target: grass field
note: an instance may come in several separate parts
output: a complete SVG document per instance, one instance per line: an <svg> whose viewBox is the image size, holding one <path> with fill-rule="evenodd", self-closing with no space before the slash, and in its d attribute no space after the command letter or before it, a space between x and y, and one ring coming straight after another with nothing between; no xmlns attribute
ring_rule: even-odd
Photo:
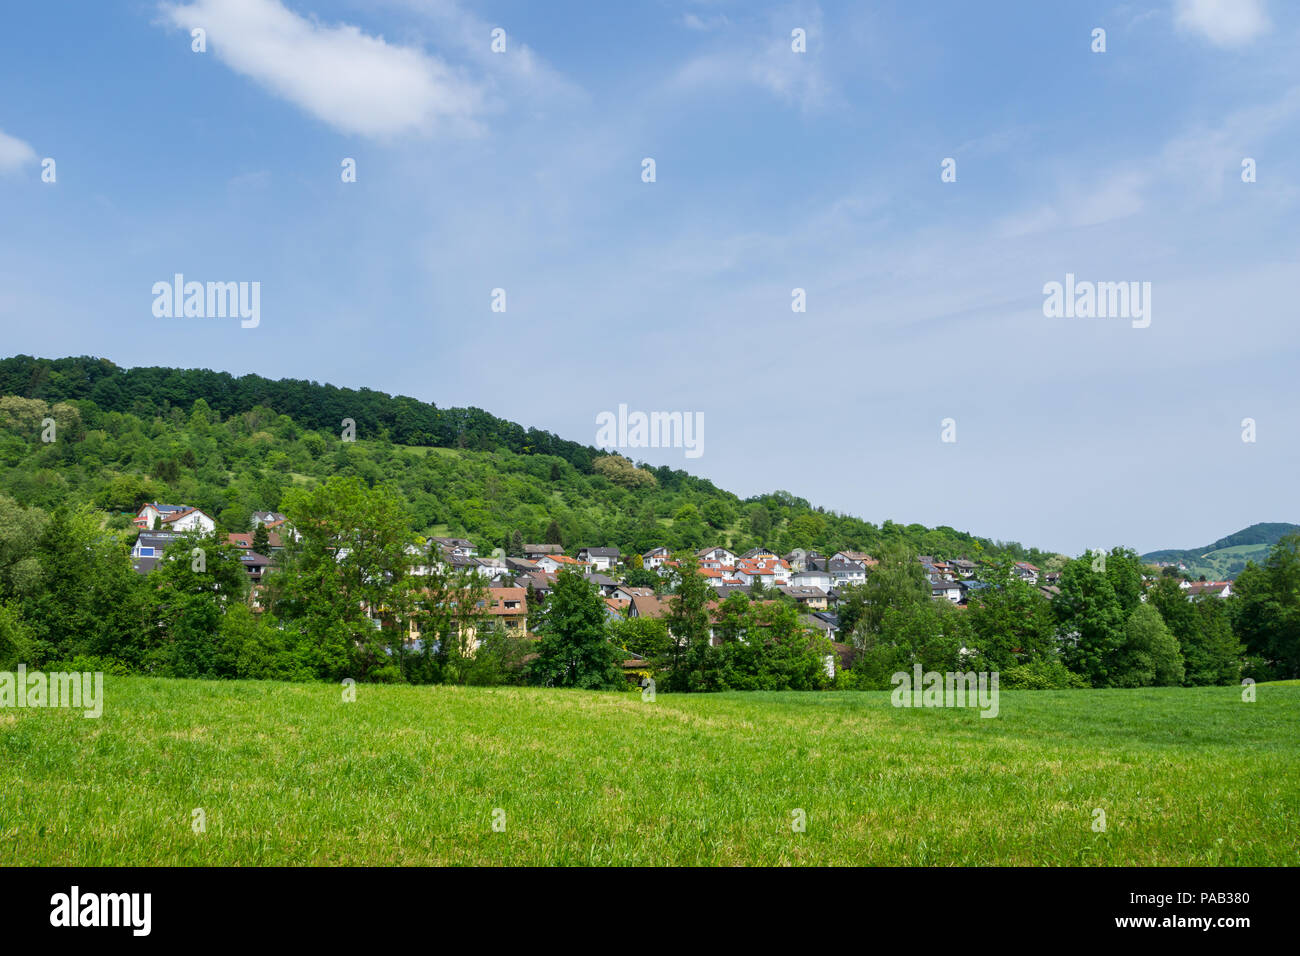
<svg viewBox="0 0 1300 956"><path fill-rule="evenodd" d="M1137 864L1300 864L1300 686L1260 686L1256 703L1243 703L1238 688L1002 693L999 717L984 719L974 710L892 708L887 693L660 695L653 703L628 695L545 690L359 686L355 703L345 703L335 686L107 677L104 715L98 720L59 710L0 710L0 864L79 865L214 864ZM206 814L206 832L191 829L196 807ZM1094 832L1094 808L1105 810L1106 831ZM792 830L796 808L806 813L806 831ZM504 831L492 829L495 809L504 810Z"/></svg>

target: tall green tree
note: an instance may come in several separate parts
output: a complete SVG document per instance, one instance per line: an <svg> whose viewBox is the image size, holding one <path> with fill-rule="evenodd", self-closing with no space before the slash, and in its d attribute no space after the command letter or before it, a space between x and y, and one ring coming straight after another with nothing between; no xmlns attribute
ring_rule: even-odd
<svg viewBox="0 0 1300 956"><path fill-rule="evenodd" d="M528 665L529 682L545 686L591 689L618 689L626 684L621 670L618 650L611 641L604 603L596 586L586 580L580 572L564 569L558 574L555 587L539 615L535 628L540 637L536 647L537 656Z"/></svg>
<svg viewBox="0 0 1300 956"><path fill-rule="evenodd" d="M1050 603L1038 589L1013 573L1013 563L1008 559L1001 562L984 574L984 580L991 586L974 591L968 599L968 618L971 626L973 647L978 651L981 664L989 669L999 671L1034 661L1055 659L1055 618Z"/></svg>
<svg viewBox="0 0 1300 956"><path fill-rule="evenodd" d="M1127 620L1124 631L1125 639L1115 655L1112 671L1109 677L1111 687L1180 686L1184 678L1184 665L1178 642L1165 624L1158 610L1149 603L1139 603Z"/></svg>
<svg viewBox="0 0 1300 956"><path fill-rule="evenodd" d="M300 647L308 665L318 676L331 680L343 679L391 680L399 676L399 667L391 655L402 647L409 636L413 584L410 578L411 558L406 551L411 533L403 504L394 493L383 487L370 488L359 478L334 477L311 489L291 488L281 506L301 540L286 540L271 607L281 620L301 633Z"/></svg>
<svg viewBox="0 0 1300 956"><path fill-rule="evenodd" d="M1094 569L1092 556L1085 555L1067 563L1062 571L1059 596L1053 602L1058 621L1058 629L1064 662L1070 669L1086 678L1094 686L1112 686L1119 667L1117 656L1125 641L1125 617L1122 605L1107 574Z"/></svg>

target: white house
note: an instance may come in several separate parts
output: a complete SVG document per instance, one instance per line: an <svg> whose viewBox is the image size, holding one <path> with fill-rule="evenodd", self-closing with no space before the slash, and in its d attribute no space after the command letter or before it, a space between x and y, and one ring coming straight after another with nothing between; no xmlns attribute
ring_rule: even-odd
<svg viewBox="0 0 1300 956"><path fill-rule="evenodd" d="M931 583L931 594L933 598L944 598L954 604L959 604L962 599L963 590L960 584L954 581L940 579Z"/></svg>
<svg viewBox="0 0 1300 956"><path fill-rule="evenodd" d="M1013 571L1017 576L1031 584L1037 584L1039 577L1039 569L1035 566L1026 562L1018 562L1013 566Z"/></svg>
<svg viewBox="0 0 1300 956"><path fill-rule="evenodd" d="M827 569L832 578L833 586L837 589L847 586L866 584L866 568L859 562L833 558L827 562Z"/></svg>
<svg viewBox="0 0 1300 956"><path fill-rule="evenodd" d="M658 568L671 558L671 554L668 548L662 547L656 547L647 552L643 556L643 565L645 569L653 570Z"/></svg>
<svg viewBox="0 0 1300 956"><path fill-rule="evenodd" d="M584 548L578 551L578 559L587 563L596 571L606 571L615 568L619 562L620 552L618 548L608 547L597 547L593 548Z"/></svg>
<svg viewBox="0 0 1300 956"><path fill-rule="evenodd" d="M568 569L586 572L590 567L587 562L561 554L555 555L545 555L536 560L537 568L552 573L557 573L562 569Z"/></svg>
<svg viewBox="0 0 1300 956"><path fill-rule="evenodd" d="M204 534L208 534L215 530L215 521L202 510L185 505L168 505L155 502L144 504L133 521L140 529L152 529L156 520L159 525L159 530L165 530L181 532L197 531Z"/></svg>
<svg viewBox="0 0 1300 956"><path fill-rule="evenodd" d="M832 585L832 578L829 572L821 570L810 569L796 572L791 575L790 583L795 587L815 587L830 592Z"/></svg>
<svg viewBox="0 0 1300 956"><path fill-rule="evenodd" d="M736 555L728 549L723 547L715 547L698 551L697 556L703 566L707 562L717 562L717 566L734 566L736 562Z"/></svg>

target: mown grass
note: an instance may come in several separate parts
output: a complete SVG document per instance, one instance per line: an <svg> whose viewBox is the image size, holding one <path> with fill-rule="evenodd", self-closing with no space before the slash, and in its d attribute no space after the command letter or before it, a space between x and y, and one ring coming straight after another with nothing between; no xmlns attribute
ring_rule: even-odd
<svg viewBox="0 0 1300 956"><path fill-rule="evenodd" d="M975 710L893 708L886 693L765 693L658 697L551 690L360 686L353 704L335 686L108 677L104 715L97 720L60 710L0 710L0 863L67 865L454 864L1136 864L1300 864L1300 687L1259 687L1257 702L1243 703L1239 688L1002 693L998 718L980 718ZM190 827L195 807L206 813L206 833ZM806 832L791 829L795 809L806 812ZM1105 810L1106 830L1094 832L1094 808ZM495 808L505 811L505 831L492 830Z"/></svg>

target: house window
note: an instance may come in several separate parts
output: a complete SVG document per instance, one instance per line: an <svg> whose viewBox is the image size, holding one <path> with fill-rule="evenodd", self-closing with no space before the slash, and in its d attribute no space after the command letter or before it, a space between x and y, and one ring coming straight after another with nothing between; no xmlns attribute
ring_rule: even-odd
<svg viewBox="0 0 1300 956"><path fill-rule="evenodd" d="M150 557L154 556L155 549L152 547L141 547L139 550L139 555L143 557Z"/></svg>

